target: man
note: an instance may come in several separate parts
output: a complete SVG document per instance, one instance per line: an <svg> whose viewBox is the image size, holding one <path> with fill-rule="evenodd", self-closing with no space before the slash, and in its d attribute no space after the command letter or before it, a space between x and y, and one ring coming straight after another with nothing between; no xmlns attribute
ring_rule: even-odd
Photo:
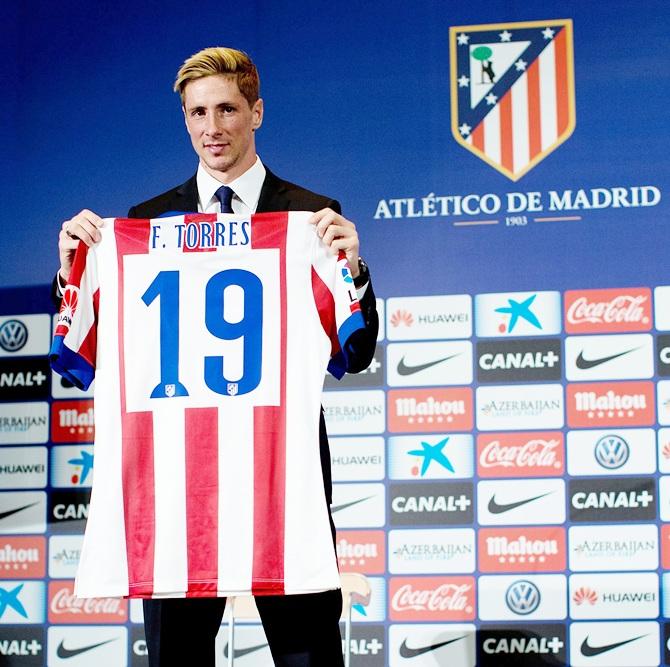
<svg viewBox="0 0 670 667"><path fill-rule="evenodd" d="M260 98L257 70L247 55L234 49L218 47L203 50L185 61L177 75L174 90L180 94L186 127L199 160L197 173L185 183L130 209L129 217L154 218L170 212L232 212L243 216L258 212L297 210L315 211L310 221L323 241L335 253L344 251L360 298L366 328L355 333L347 350L347 371L357 372L367 367L373 356L378 324L374 297L367 268L359 257L359 240L355 226L342 216L337 202L280 179L269 171L256 155L255 136L263 121L263 102ZM265 595L256 599L275 664L284 667L326 667L342 665L339 623L342 601L339 589L321 592L286 596ZM144 600L145 625L150 665L214 665L214 639L219 629L226 598L175 598ZM55 297L60 296L70 274L75 250L80 240L90 246L100 240L101 218L90 210L84 210L63 223L59 239L60 268L54 283ZM320 415L320 453L326 499L331 502L330 458L324 420Z"/></svg>

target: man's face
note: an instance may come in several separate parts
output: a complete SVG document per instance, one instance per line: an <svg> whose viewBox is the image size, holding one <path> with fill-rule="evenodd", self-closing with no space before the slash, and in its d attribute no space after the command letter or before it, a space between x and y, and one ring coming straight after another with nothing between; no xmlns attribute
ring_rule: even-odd
<svg viewBox="0 0 670 667"><path fill-rule="evenodd" d="M254 164L256 157L254 130L261 126L263 111L262 99L257 100L251 108L239 89L234 76L212 75L193 80L184 88L184 112L186 125L192 144L204 167L212 176L226 183L238 177Z"/></svg>

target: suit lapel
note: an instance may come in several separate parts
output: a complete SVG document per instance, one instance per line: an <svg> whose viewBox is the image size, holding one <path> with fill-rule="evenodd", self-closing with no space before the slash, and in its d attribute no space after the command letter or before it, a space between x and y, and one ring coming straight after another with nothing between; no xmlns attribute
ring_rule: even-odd
<svg viewBox="0 0 670 667"><path fill-rule="evenodd" d="M174 192L174 196L169 203L173 211L194 212L198 212L198 196L196 174L180 186Z"/></svg>
<svg viewBox="0 0 670 667"><path fill-rule="evenodd" d="M290 200L287 189L283 181L274 175L270 170L266 168L266 176L263 183L259 197L258 205L256 210L260 213L264 212L283 211L290 209Z"/></svg>

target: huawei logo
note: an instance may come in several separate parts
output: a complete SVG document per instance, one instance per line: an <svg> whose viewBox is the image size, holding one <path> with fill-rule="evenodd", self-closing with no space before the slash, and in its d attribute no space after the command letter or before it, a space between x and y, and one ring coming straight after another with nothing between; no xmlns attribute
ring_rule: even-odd
<svg viewBox="0 0 670 667"><path fill-rule="evenodd" d="M403 325L409 327L413 325L414 319L410 312L403 310L398 310L391 315L390 322L393 327L397 327Z"/></svg>
<svg viewBox="0 0 670 667"><path fill-rule="evenodd" d="M665 443L662 449L662 455L664 459L669 460L670 460L670 442L666 442L668 443Z"/></svg>
<svg viewBox="0 0 670 667"><path fill-rule="evenodd" d="M597 602L598 598L596 592L591 589L587 587L579 587L575 592L573 596L573 600L576 605L588 604L592 606Z"/></svg>

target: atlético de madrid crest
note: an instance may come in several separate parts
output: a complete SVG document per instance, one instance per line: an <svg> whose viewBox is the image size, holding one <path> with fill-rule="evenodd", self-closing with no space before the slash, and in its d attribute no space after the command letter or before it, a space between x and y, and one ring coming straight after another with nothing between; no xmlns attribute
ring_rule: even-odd
<svg viewBox="0 0 670 667"><path fill-rule="evenodd" d="M536 165L570 136L575 126L575 110L572 23L570 19L464 26L450 27L451 81L451 120L452 132L457 142L515 182Z"/></svg>

